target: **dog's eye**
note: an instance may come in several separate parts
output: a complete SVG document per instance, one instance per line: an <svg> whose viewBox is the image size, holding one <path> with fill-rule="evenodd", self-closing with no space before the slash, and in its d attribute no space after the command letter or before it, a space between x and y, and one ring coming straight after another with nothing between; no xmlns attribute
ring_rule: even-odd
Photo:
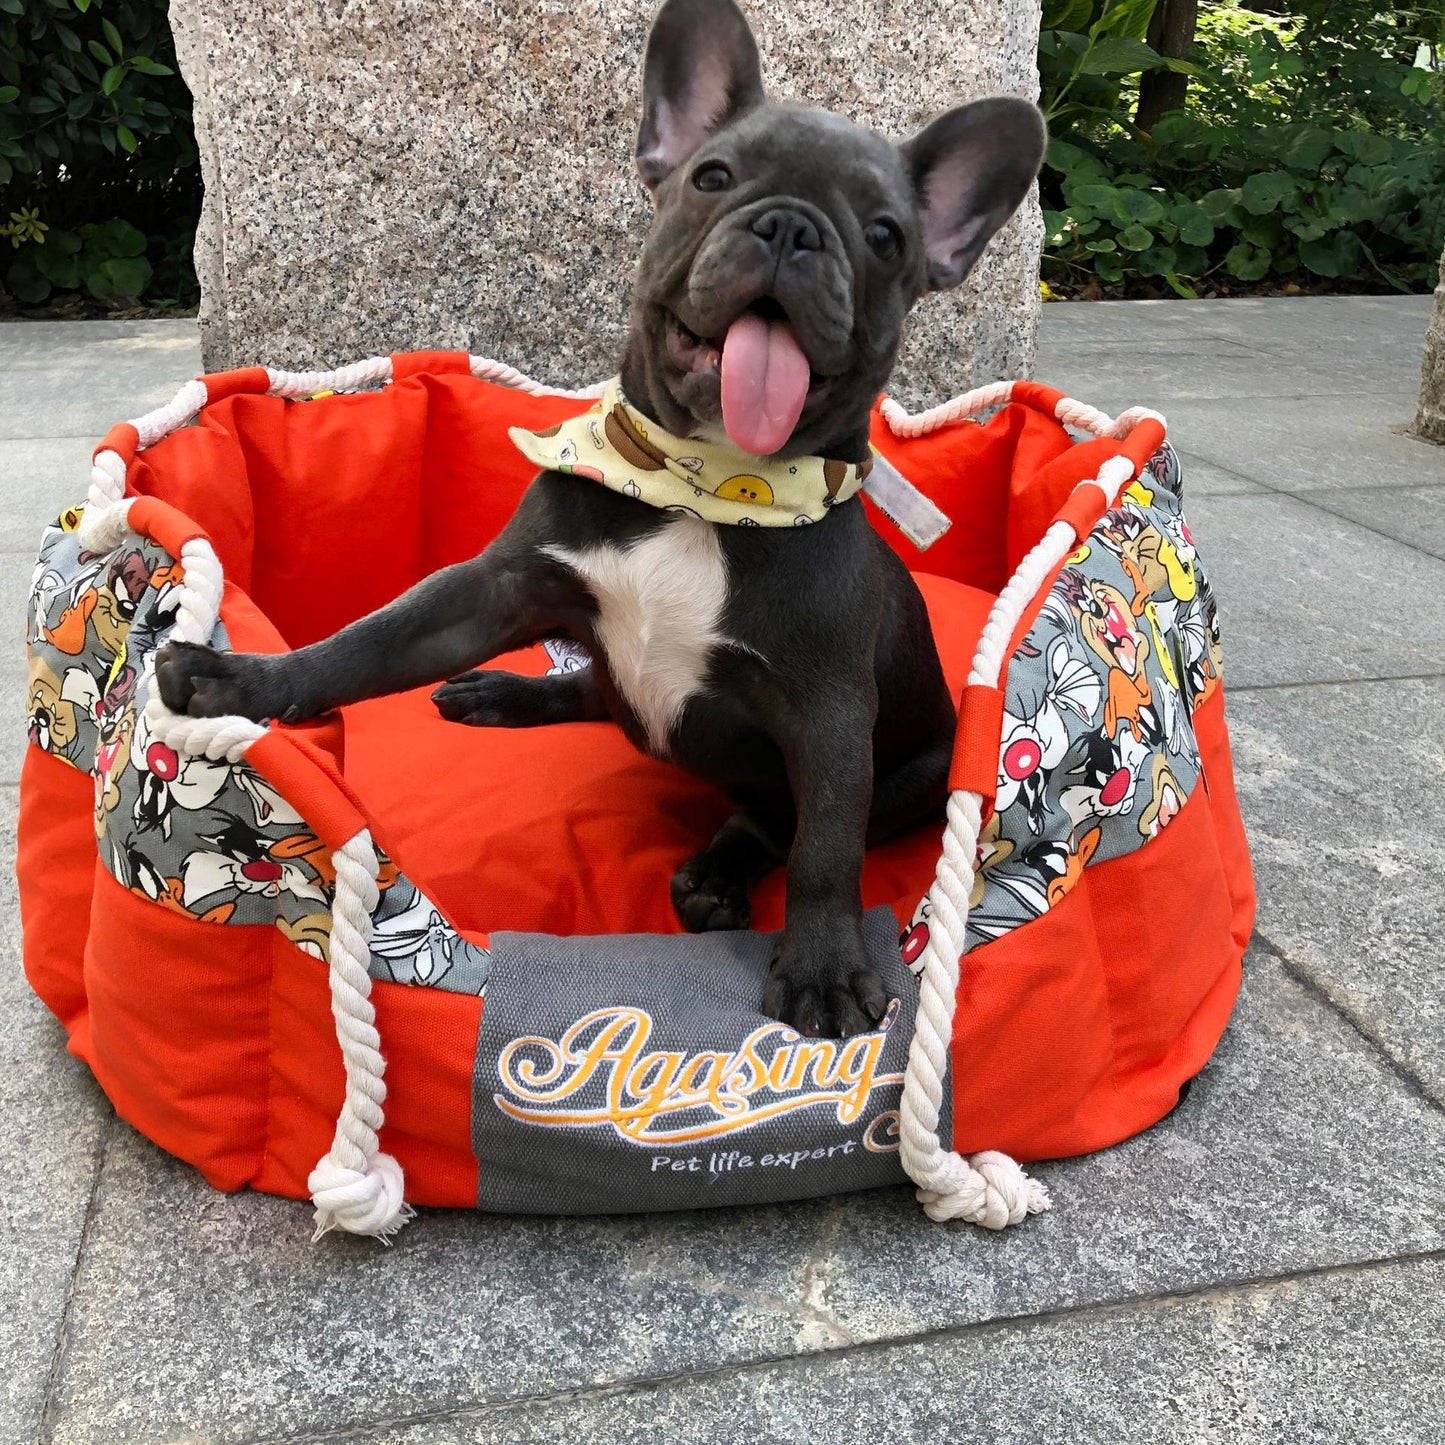
<svg viewBox="0 0 1445 1445"><path fill-rule="evenodd" d="M699 168L692 177L692 183L697 190L704 192L719 192L730 188L733 182L732 174L726 165L719 163L708 163Z"/></svg>
<svg viewBox="0 0 1445 1445"><path fill-rule="evenodd" d="M865 228L864 235L865 242L881 260L894 260L901 252L903 245L903 238L898 228L893 222L883 219L877 219Z"/></svg>

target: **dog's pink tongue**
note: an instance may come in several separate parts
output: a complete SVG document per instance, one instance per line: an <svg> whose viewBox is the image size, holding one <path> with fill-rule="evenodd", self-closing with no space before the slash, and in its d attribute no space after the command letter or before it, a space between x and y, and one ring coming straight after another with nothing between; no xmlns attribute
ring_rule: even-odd
<svg viewBox="0 0 1445 1445"><path fill-rule="evenodd" d="M786 444L797 423L807 397L810 375L809 363L788 324L745 313L731 324L724 340L721 359L721 398L724 427L731 441L743 451L760 456L772 454Z"/></svg>

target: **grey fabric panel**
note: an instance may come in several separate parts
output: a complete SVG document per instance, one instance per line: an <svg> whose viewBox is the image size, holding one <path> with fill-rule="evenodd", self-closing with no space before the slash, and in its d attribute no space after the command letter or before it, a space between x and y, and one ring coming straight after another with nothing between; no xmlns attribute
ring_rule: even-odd
<svg viewBox="0 0 1445 1445"><path fill-rule="evenodd" d="M856 1190L903 1181L894 1126L917 1000L917 985L899 957L895 917L884 907L865 915L865 941L895 1003L883 1029L849 1040L806 1040L758 1012L776 935L744 932L688 936L624 935L576 938L500 933L492 936L491 972L475 1061L472 1134L479 1170L478 1206L487 1210L559 1214L631 1212L782 1200Z"/></svg>

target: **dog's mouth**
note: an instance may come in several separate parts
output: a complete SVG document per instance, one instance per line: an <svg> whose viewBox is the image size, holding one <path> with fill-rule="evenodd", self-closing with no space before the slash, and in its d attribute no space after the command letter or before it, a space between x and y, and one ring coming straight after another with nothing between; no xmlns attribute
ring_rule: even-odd
<svg viewBox="0 0 1445 1445"><path fill-rule="evenodd" d="M771 455L787 444L809 399L826 389L831 380L813 370L784 307L771 296L753 301L716 336L703 336L692 330L673 311L667 314L666 345L672 361L683 371L719 375L723 426L733 444L752 455Z"/></svg>

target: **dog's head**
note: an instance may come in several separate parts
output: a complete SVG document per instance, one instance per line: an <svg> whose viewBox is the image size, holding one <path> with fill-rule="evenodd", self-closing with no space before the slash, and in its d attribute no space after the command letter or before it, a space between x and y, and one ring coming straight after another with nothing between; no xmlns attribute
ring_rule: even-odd
<svg viewBox="0 0 1445 1445"><path fill-rule="evenodd" d="M922 292L957 286L1026 194L1041 162L1047 135L1038 108L1017 98L993 98L949 110L900 147L826 110L773 106L764 97L755 39L734 0L666 0L647 42L637 166L655 198L656 217L639 266L623 377L630 396L672 432L721 440L723 431L742 450L759 455L819 453L861 460L870 407L891 373L907 314Z"/></svg>

